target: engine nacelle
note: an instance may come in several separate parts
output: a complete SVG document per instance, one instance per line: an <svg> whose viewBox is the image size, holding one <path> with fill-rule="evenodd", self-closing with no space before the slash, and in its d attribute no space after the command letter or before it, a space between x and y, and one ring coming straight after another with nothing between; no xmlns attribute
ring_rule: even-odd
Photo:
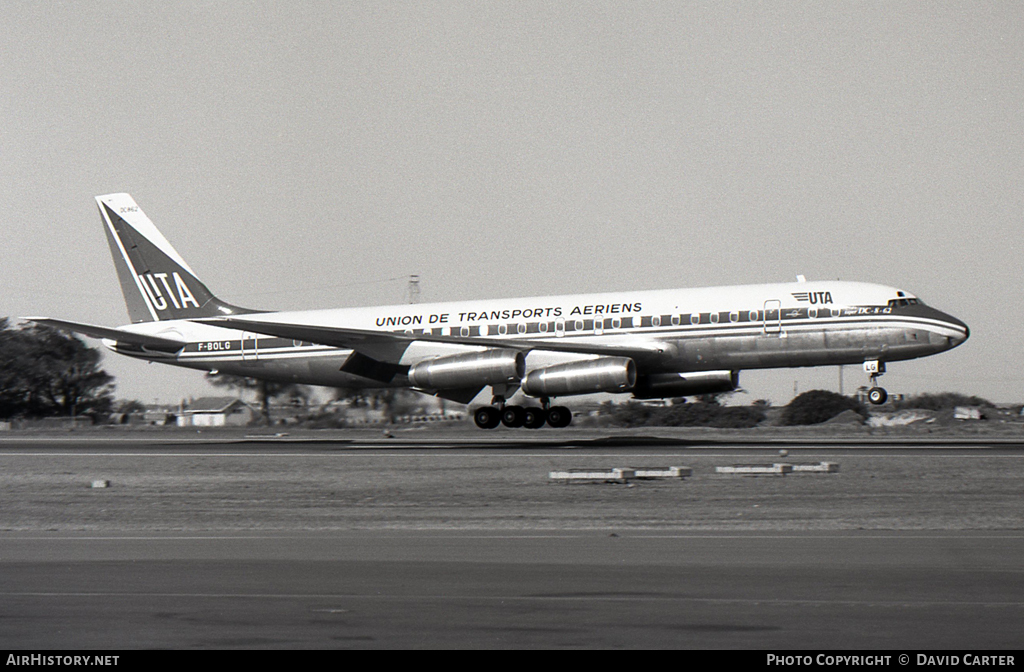
<svg viewBox="0 0 1024 672"><path fill-rule="evenodd" d="M632 394L635 398L644 399L691 396L734 391L738 388L739 372L731 371L701 371L703 372L665 373L643 376L638 380Z"/></svg>
<svg viewBox="0 0 1024 672"><path fill-rule="evenodd" d="M519 383L525 373L525 357L521 351L508 349L492 349L481 351L433 358L419 362L411 367L407 375L412 386L425 389L449 389L481 387L488 385L512 383Z"/></svg>
<svg viewBox="0 0 1024 672"><path fill-rule="evenodd" d="M633 388L637 379L636 366L633 360L628 358L600 358L562 364L534 370L527 375L522 384L522 389L525 394L536 397L556 396L605 392L624 392Z"/></svg>

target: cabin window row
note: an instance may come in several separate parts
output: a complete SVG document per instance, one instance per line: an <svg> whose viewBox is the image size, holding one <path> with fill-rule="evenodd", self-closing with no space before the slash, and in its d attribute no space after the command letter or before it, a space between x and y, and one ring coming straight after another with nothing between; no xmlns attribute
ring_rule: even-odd
<svg viewBox="0 0 1024 672"><path fill-rule="evenodd" d="M563 321L525 322L407 330L396 330L396 333L470 337L522 335L544 335L563 331L567 333L600 330L611 330L641 328L675 327L689 325L761 323L765 321L773 322L780 320L779 309L772 310L728 311L709 313L671 314L637 317L631 316L600 319L567 319ZM828 318L841 315L840 309L825 308L789 308L782 311L781 320Z"/></svg>

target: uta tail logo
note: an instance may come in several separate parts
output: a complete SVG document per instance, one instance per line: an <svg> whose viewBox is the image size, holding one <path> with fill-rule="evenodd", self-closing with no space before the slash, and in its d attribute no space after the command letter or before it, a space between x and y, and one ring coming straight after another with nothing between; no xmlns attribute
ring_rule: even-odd
<svg viewBox="0 0 1024 672"><path fill-rule="evenodd" d="M172 304L175 309L181 309L186 307L190 304L196 308L200 308L200 305L178 272L172 272L169 279L168 273L148 273L137 276L152 305L156 310L161 311L169 309Z"/></svg>
<svg viewBox="0 0 1024 672"><path fill-rule="evenodd" d="M818 304L829 304L834 303L830 292L826 291L822 291L820 292L814 292L792 293L792 295L798 302L808 302L813 305Z"/></svg>

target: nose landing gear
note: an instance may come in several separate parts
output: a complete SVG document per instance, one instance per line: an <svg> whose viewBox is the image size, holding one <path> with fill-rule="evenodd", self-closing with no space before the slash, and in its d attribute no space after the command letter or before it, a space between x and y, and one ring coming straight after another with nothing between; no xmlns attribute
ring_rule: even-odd
<svg viewBox="0 0 1024 672"><path fill-rule="evenodd" d="M884 374L886 370L885 363L877 360L864 361L864 371L869 374L871 386L867 393L868 401L874 405L880 405L885 403L888 398L888 394L885 389L877 385L877 378Z"/></svg>

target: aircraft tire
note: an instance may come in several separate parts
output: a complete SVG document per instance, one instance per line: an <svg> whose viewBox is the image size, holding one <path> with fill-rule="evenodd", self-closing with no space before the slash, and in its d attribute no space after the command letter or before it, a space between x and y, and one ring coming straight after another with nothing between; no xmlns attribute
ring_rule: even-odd
<svg viewBox="0 0 1024 672"><path fill-rule="evenodd" d="M572 413L567 407L559 406L553 406L548 411L547 421L550 426L556 428L563 428L569 426L572 420Z"/></svg>
<svg viewBox="0 0 1024 672"><path fill-rule="evenodd" d="M513 428L522 427L524 423L526 415L526 410L520 406L513 406L507 405L501 412L501 423L508 427Z"/></svg>
<svg viewBox="0 0 1024 672"><path fill-rule="evenodd" d="M868 392L868 400L875 405L880 405L886 403L888 396L887 392L884 388L878 387L873 387Z"/></svg>
<svg viewBox="0 0 1024 672"><path fill-rule="evenodd" d="M474 414L474 420L477 426L482 429L495 429L501 421L501 415L496 407L481 407L476 410Z"/></svg>
<svg viewBox="0 0 1024 672"><path fill-rule="evenodd" d="M542 427L547 421L547 414L543 409L535 407L529 407L525 409L525 416L523 426L529 429L537 429Z"/></svg>

